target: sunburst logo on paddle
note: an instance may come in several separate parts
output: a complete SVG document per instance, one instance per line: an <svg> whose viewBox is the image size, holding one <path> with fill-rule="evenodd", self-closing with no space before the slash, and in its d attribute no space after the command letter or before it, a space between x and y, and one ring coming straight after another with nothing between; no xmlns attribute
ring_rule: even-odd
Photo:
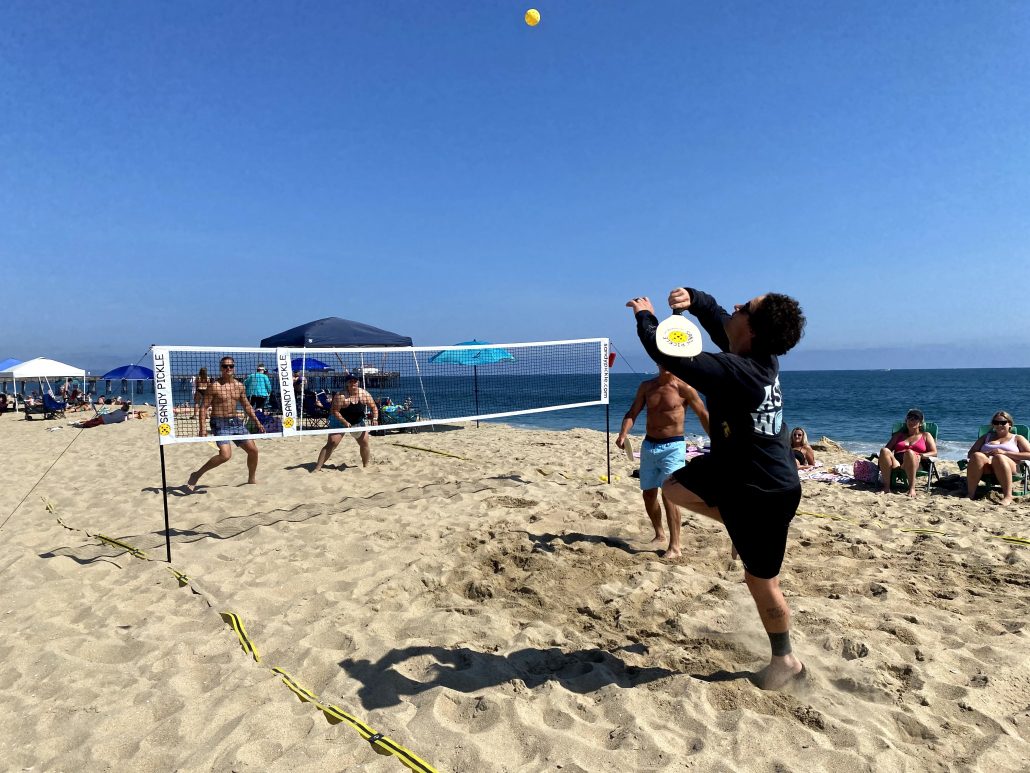
<svg viewBox="0 0 1030 773"><path fill-rule="evenodd" d="M287 428L292 428L294 425L294 419L291 417L286 417L283 422L283 426Z"/></svg>
<svg viewBox="0 0 1030 773"><path fill-rule="evenodd" d="M162 436L169 436L171 432L171 426L167 423L163 423L159 425L159 434Z"/></svg>
<svg viewBox="0 0 1030 773"><path fill-rule="evenodd" d="M676 357L693 357L701 352L701 345L700 332L694 324L677 313L658 324L656 332L656 345L661 353Z"/></svg>

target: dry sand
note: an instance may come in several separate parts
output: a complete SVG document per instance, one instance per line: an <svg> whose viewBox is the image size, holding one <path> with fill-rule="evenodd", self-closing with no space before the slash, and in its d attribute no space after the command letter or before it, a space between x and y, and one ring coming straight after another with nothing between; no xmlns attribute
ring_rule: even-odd
<svg viewBox="0 0 1030 773"><path fill-rule="evenodd" d="M685 513L683 559L670 563L646 548L650 534L630 462L612 445L613 485L605 485L604 437L595 431L533 432L493 426L373 438L374 464L362 471L355 442L345 438L327 470L310 474L320 439L261 442L260 485L247 487L243 453L205 477L197 495L170 495L174 567L192 579L182 588L165 565L157 438L151 419L81 431L10 415L0 418L0 621L0 759L9 770L402 771L397 758L379 755L347 724L334 725L284 687L272 666L444 771L677 771L948 770L1023 771L1030 769L1030 548L990 537L1030 534L1030 500L1007 508L950 494L881 496L865 487L807 481L781 579L794 613L794 645L812 673L807 685L788 694L763 694L743 678L768 658L768 644L721 528ZM167 448L168 482L178 485L214 451L205 443ZM262 659L255 663L217 613L237 612ZM86 534L105 534L144 549L153 561L137 559ZM443 451L462 459L404 447L400 443Z"/></svg>

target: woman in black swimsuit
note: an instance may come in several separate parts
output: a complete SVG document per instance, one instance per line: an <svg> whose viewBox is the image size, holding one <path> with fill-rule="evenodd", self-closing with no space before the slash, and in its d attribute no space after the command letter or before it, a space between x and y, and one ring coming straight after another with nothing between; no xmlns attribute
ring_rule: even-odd
<svg viewBox="0 0 1030 773"><path fill-rule="evenodd" d="M366 410L371 413L371 424L378 425L378 408L374 400L368 392L360 387L357 377L349 376L345 382L345 391L334 395L331 404L329 422L330 428L344 430L362 426L367 416ZM329 434L326 444L321 450L313 472L319 471L332 454L343 438L343 432ZM370 459L369 433L365 431L352 433L358 444L363 468L367 465Z"/></svg>

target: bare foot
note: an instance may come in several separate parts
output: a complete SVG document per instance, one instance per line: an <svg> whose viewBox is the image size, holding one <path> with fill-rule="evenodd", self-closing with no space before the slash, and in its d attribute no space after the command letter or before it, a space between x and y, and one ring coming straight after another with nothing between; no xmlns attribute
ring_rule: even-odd
<svg viewBox="0 0 1030 773"><path fill-rule="evenodd" d="M184 485L185 490L189 493L194 493L196 490L196 486L199 479L198 473L194 472L189 476L187 484Z"/></svg>
<svg viewBox="0 0 1030 773"><path fill-rule="evenodd" d="M773 691L782 690L806 679L807 672L803 663L792 655L772 657L770 664L757 673L752 680L760 689Z"/></svg>
<svg viewBox="0 0 1030 773"><path fill-rule="evenodd" d="M647 545L651 546L659 547L667 542L667 538L664 534L662 535L656 535Z"/></svg>
<svg viewBox="0 0 1030 773"><path fill-rule="evenodd" d="M999 502L999 505L1005 506L1011 504L1014 500L1011 495L1003 497Z"/></svg>
<svg viewBox="0 0 1030 773"><path fill-rule="evenodd" d="M258 481L256 479L252 478L248 480L247 483L249 485L257 484Z"/></svg>
<svg viewBox="0 0 1030 773"><path fill-rule="evenodd" d="M906 495L910 498L914 498L918 495L917 494L915 490L909 490Z"/></svg>
<svg viewBox="0 0 1030 773"><path fill-rule="evenodd" d="M680 547L674 548L670 547L665 550L662 556L663 558L671 560L675 560L680 558L682 552Z"/></svg>

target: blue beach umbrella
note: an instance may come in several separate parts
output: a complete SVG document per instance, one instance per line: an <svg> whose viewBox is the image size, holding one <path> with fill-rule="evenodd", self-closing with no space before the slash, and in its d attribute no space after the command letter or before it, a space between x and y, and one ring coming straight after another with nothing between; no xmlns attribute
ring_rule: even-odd
<svg viewBox="0 0 1030 773"><path fill-rule="evenodd" d="M99 378L105 380L110 379L115 380L119 379L132 380L149 380L154 378L154 373L151 369L137 365L124 365L109 371Z"/></svg>
<svg viewBox="0 0 1030 773"><path fill-rule="evenodd" d="M442 351L430 358L429 362L435 364L458 364L473 367L474 382L475 412L479 415L478 370L478 366L502 363L515 361L515 357L507 350L499 347L478 349L473 348L461 349L450 349ZM487 346L490 342L474 340L463 342L454 345L462 347Z"/></svg>
<svg viewBox="0 0 1030 773"><path fill-rule="evenodd" d="M515 361L515 357L505 349L497 347L496 348L445 350L430 358L430 363L447 364L458 364L476 367L480 365L492 364L509 361ZM490 342L473 340L459 343L454 345L462 347L487 346Z"/></svg>
<svg viewBox="0 0 1030 773"><path fill-rule="evenodd" d="M152 380L154 377L154 372L150 369L143 366L130 364L118 367L109 371L99 378L103 380L130 380L130 402L134 401L134 380Z"/></svg>
<svg viewBox="0 0 1030 773"><path fill-rule="evenodd" d="M323 362L312 357L296 358L292 359L291 364L294 371L300 370L313 371L321 371L332 370L332 368Z"/></svg>

